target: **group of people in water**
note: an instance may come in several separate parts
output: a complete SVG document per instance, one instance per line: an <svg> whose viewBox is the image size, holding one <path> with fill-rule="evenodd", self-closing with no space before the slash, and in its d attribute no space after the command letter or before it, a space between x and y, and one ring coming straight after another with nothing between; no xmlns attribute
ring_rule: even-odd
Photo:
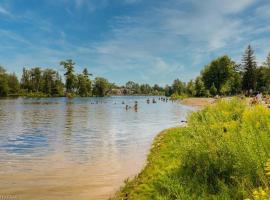
<svg viewBox="0 0 270 200"><path fill-rule="evenodd" d="M157 102L155 98L152 99L152 102L148 97L147 101L146 99L147 104L150 104L151 102L154 104L158 103ZM157 99L164 102L168 102L169 99L168 98L160 97ZM138 108L138 101L135 101L134 105L133 107L136 112L137 112ZM132 108L132 106L129 106L127 103L125 106L126 111L127 110ZM123 104L125 104L124 100L122 103Z"/></svg>
<svg viewBox="0 0 270 200"><path fill-rule="evenodd" d="M134 108L134 109L137 113L138 107L138 101L135 101ZM132 107L126 104L125 109L127 110L132 108ZM122 104L125 104L125 102L122 102Z"/></svg>
<svg viewBox="0 0 270 200"><path fill-rule="evenodd" d="M126 110L133 109L137 112L138 108L138 101L135 101L133 106L131 106L125 103L127 102L123 101L122 100L122 104L126 106L125 107ZM156 104L157 102L156 98L151 98L153 99L148 98L146 101L147 104L153 103L151 104ZM164 97L159 97L158 100L163 102L167 102L166 103L171 99ZM104 101L100 101L96 100L98 101L91 102L91 104L105 104L108 102ZM116 104L116 102L113 103Z"/></svg>

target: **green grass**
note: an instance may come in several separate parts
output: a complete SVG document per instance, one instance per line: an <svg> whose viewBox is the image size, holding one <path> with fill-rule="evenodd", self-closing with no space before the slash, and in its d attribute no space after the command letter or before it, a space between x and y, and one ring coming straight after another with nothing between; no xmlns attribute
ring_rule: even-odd
<svg viewBox="0 0 270 200"><path fill-rule="evenodd" d="M270 110L262 106L258 105L251 107L246 105L246 103L238 99L235 99L230 101L222 100L213 106L209 106L201 111L193 113L188 117L188 126L181 128L173 128L164 131L156 137L148 157L146 166L139 175L132 180L126 181L125 185L116 195L113 199L124 199L147 200L162 199L166 200L175 199L241 199L251 196L252 188L265 187L269 186L269 181L265 173L265 164L270 155Z"/></svg>

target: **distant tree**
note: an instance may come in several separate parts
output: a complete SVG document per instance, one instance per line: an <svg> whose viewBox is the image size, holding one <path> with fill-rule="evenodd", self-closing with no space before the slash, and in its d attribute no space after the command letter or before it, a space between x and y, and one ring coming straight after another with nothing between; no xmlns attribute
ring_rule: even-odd
<svg viewBox="0 0 270 200"><path fill-rule="evenodd" d="M23 68L23 71L21 81L21 88L27 91L28 92L29 90L30 92L32 88L29 87L31 87L30 80L30 75L29 71L25 68Z"/></svg>
<svg viewBox="0 0 270 200"><path fill-rule="evenodd" d="M30 92L38 93L42 93L45 96L63 96L64 94L64 86L62 82L61 77L58 72L52 69L42 69L38 67L36 67L31 69L27 69L23 68L23 71L21 81L21 88L26 95Z"/></svg>
<svg viewBox="0 0 270 200"><path fill-rule="evenodd" d="M76 77L74 73L74 67L75 63L70 59L69 59L65 61L61 61L60 64L61 65L63 66L66 71L66 73L64 74L66 78L66 82L65 87L66 85L66 90L69 94L70 93L74 92L74 90L76 86Z"/></svg>
<svg viewBox="0 0 270 200"><path fill-rule="evenodd" d="M180 79L175 79L173 82L172 86L173 92L174 93L178 94L180 95L185 93L185 83L179 80Z"/></svg>
<svg viewBox="0 0 270 200"><path fill-rule="evenodd" d="M38 67L34 67L36 68L32 68L30 71L30 82L34 92L39 92L41 91L42 77L42 73L40 68Z"/></svg>
<svg viewBox="0 0 270 200"><path fill-rule="evenodd" d="M8 75L8 80L9 94L18 94L20 90L20 84L16 75L15 74L15 73Z"/></svg>
<svg viewBox="0 0 270 200"><path fill-rule="evenodd" d="M201 77L200 76L196 78L195 82L195 86L196 96L205 96L207 94L204 84L204 82L203 82Z"/></svg>
<svg viewBox="0 0 270 200"><path fill-rule="evenodd" d="M94 95L103 97L104 95L105 97L108 92L110 88L110 84L107 79L100 77L96 77L94 83L93 91Z"/></svg>
<svg viewBox="0 0 270 200"><path fill-rule="evenodd" d="M269 53L266 59L266 60L260 68L258 68L256 73L257 75L257 90L261 92L268 93L270 93L270 53Z"/></svg>
<svg viewBox="0 0 270 200"><path fill-rule="evenodd" d="M42 71L42 92L50 96L63 96L64 92L64 85L62 82L61 77L58 72L54 71L56 70L48 69L44 69L46 70Z"/></svg>
<svg viewBox="0 0 270 200"><path fill-rule="evenodd" d="M130 90L132 90L134 87L136 83L133 81L128 81L125 85L126 88Z"/></svg>
<svg viewBox="0 0 270 200"><path fill-rule="evenodd" d="M187 93L189 96L195 96L196 94L195 85L193 81L194 80L190 80L187 84L187 89L186 87Z"/></svg>
<svg viewBox="0 0 270 200"><path fill-rule="evenodd" d="M136 94L137 90L136 92L135 89L136 83L133 81L128 81L125 85L125 87L123 91L124 91L125 95L128 94Z"/></svg>
<svg viewBox="0 0 270 200"><path fill-rule="evenodd" d="M270 53L268 53L266 60L263 64L263 67L268 68L270 68Z"/></svg>
<svg viewBox="0 0 270 200"><path fill-rule="evenodd" d="M85 68L82 73L77 76L77 79L78 83L77 81L78 92L80 96L84 97L91 96L92 92L92 88L91 81L89 78L90 75L93 75L89 73L87 69Z"/></svg>
<svg viewBox="0 0 270 200"><path fill-rule="evenodd" d="M171 86L167 85L166 85L164 89L165 93L165 96L171 96L173 94L173 90Z"/></svg>
<svg viewBox="0 0 270 200"><path fill-rule="evenodd" d="M155 95L164 95L164 89L160 86L158 84L154 84L153 88L152 88L154 96Z"/></svg>
<svg viewBox="0 0 270 200"><path fill-rule="evenodd" d="M141 93L145 95L150 94L152 94L152 87L148 84L142 84L140 87L140 89Z"/></svg>
<svg viewBox="0 0 270 200"><path fill-rule="evenodd" d="M248 91L253 90L253 92L256 88L256 69L257 65L255 59L254 50L250 47L252 46L248 45L247 49L246 49L242 59L243 75L243 82L242 84L243 90Z"/></svg>
<svg viewBox="0 0 270 200"><path fill-rule="evenodd" d="M4 68L0 66L0 97L5 97L7 96L9 92L8 81L8 77Z"/></svg>

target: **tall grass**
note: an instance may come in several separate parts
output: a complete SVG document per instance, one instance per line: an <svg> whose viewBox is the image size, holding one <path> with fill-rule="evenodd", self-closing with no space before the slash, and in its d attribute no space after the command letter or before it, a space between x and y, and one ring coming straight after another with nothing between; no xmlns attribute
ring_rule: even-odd
<svg viewBox="0 0 270 200"><path fill-rule="evenodd" d="M238 99L229 100L223 100L198 112L192 113L188 119L188 126L183 128L177 128L169 130L157 137L150 152L147 165L143 171L134 179L128 182L117 195L115 199L215 199L242 199L250 197L251 199L255 188L268 188L269 182L265 169L265 164L270 155L270 110L260 105L256 105L252 107L248 106L245 102Z"/></svg>

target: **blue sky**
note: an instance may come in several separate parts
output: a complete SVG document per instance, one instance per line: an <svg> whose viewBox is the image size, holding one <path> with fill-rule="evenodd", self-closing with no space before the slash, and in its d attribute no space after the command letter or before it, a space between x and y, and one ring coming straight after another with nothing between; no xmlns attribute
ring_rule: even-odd
<svg viewBox="0 0 270 200"><path fill-rule="evenodd" d="M186 81L198 75L205 64L209 63L214 58L223 54L227 54L240 63L245 47L250 43L256 51L257 61L261 64L270 50L270 0L264 0L121 0L0 0L0 65L4 66L9 72L16 72L19 76L24 66L31 67L35 66L48 67L63 71L59 65L59 61L71 58L77 63L76 71L80 72L85 66L96 76L103 76L118 84L123 84L129 80L141 83L158 83L162 85L169 84L176 78Z"/></svg>

